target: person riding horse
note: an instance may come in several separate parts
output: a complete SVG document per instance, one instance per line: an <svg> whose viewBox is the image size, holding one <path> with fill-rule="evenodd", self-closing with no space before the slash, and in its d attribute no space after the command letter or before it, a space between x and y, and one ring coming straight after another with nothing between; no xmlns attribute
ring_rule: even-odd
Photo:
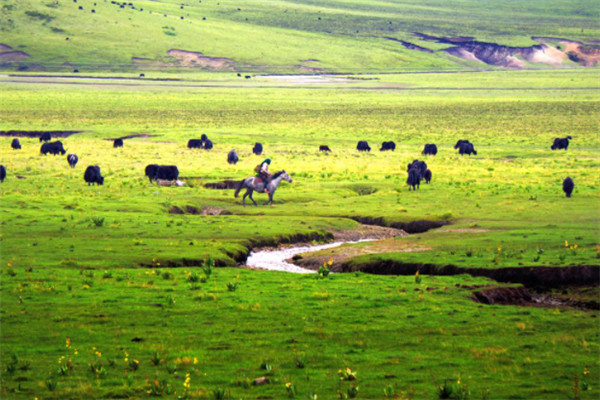
<svg viewBox="0 0 600 400"><path fill-rule="evenodd" d="M266 158L261 164L257 177L259 178L263 181L265 189L263 190L268 194L269 192L267 186L269 182L270 178L272 174L268 171L269 165L270 167L271 160L270 158Z"/></svg>

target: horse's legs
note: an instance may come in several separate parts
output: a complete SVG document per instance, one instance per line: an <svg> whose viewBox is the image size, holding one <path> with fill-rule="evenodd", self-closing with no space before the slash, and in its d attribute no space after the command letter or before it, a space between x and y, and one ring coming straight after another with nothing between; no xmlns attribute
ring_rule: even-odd
<svg viewBox="0 0 600 400"><path fill-rule="evenodd" d="M253 190L249 190L249 198L251 199L255 206L257 206L257 204L255 200L254 200L252 196Z"/></svg>
<svg viewBox="0 0 600 400"><path fill-rule="evenodd" d="M243 201L242 202L243 206L245 206L245 200L249 193L249 190L247 190L243 197Z"/></svg>
<svg viewBox="0 0 600 400"><path fill-rule="evenodd" d="M269 195L269 202L272 207L273 205L273 192L270 192Z"/></svg>

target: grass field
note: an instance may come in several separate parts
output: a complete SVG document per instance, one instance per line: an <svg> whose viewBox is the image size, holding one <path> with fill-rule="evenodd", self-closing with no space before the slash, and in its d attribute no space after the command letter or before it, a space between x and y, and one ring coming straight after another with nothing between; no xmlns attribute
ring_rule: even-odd
<svg viewBox="0 0 600 400"><path fill-rule="evenodd" d="M586 41L597 40L600 35L597 22L600 10L595 1L530 1L524 2L500 1L484 4L477 0L445 1L439 0L402 2L361 0L343 1L257 1L205 0L201 2L184 2L172 0L150 1L136 1L124 7L101 0L50 0L42 2L33 0L4 0L0 15L1 43L30 56L0 56L0 64L14 68L70 71L76 68L83 72L102 70L164 70L193 66L185 69L221 69L301 73L320 71L334 72L449 71L494 68L488 65L456 58L442 52L430 53L408 49L389 38L407 41L431 50L439 50L450 46L418 39L413 32L452 36L472 36L479 40L510 46L530 46L538 43L530 37L547 36ZM166 53L173 49L200 52L206 57L228 57L227 65L219 67L201 62L195 65L185 62L178 63ZM572 67L577 65L567 60L563 66Z"/></svg>
<svg viewBox="0 0 600 400"><path fill-rule="evenodd" d="M22 151L10 150L10 137L0 137L1 161L9 176L1 186L1 343L2 398L141 398L161 394L165 397L219 398L221 389L234 398L305 398L315 393L319 399L351 397L358 386L358 398L435 398L446 380L455 390L454 398L598 398L600 385L598 311L559 307L488 306L472 302L471 293L478 285L498 286L491 280L463 275L451 277L424 276L420 284L412 277L336 274L326 278L232 268L253 245L293 240L298 234L324 239L329 231L356 229L355 217L383 218L386 224L424 220L449 222L442 228L387 241L384 254L368 255L369 243L342 248L342 252L360 255L355 262L377 258L478 268L599 265L598 167L600 163L597 114L599 97L593 70L435 74L402 74L338 77L312 85L283 78L260 77L241 81L233 75L199 73L174 81L23 77L0 77L2 130L82 130L61 140L81 161L71 170L64 157L40 156L38 139L21 138ZM295 181L278 188L274 207L242 207L232 190L204 189L205 183L250 176L255 165L267 156L273 158L272 170L286 169ZM439 155L424 158L433 173L432 183L410 193L406 185L406 164L419 157L424 143L437 143ZM186 187L165 187L149 184L143 169L149 163L177 164ZM105 186L88 187L82 179L85 166L99 164L105 177ZM212 152L187 150L185 142L206 133L216 145ZM452 147L457 139L469 138L479 155L460 157ZM568 151L550 151L553 137L574 136ZM169 214L171 207L191 206L215 215ZM123 149L114 149L107 139L134 134L151 135L127 140ZM576 181L572 199L565 198L560 185L567 175ZM208 278L200 265L210 257L220 265ZM361 155L355 150L357 140L368 140L374 151ZM235 147L241 159L236 166L226 164L226 154ZM395 140L396 152L378 152L383 140ZM356 380L341 380L337 370L356 370ZM265 154L257 157L250 152L255 141L263 142ZM265 375L272 383L254 387L251 381ZM329 156L316 151L322 143L333 149ZM73 369L62 368L70 357Z"/></svg>

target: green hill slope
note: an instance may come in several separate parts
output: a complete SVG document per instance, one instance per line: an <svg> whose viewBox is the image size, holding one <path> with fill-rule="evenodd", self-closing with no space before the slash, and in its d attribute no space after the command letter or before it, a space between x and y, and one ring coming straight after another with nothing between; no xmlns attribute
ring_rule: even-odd
<svg viewBox="0 0 600 400"><path fill-rule="evenodd" d="M413 33L417 32L439 37L472 37L480 41L508 46L531 46L539 43L530 37L544 37L543 42L562 51L554 65L577 66L585 56L592 59L585 65L595 65L600 57L600 50L593 45L600 36L600 29L597 24L600 8L595 1L564 2L552 0L482 2L475 0L450 1L440 0L419 1L329 0L258 1L208 0L182 1L168 0L122 2L103 0L1 0L0 5L0 67L27 70L94 70L163 69L190 67L211 70L227 70L277 72L350 72L460 70L504 64L484 61L475 50L461 58L444 51L455 44L424 39ZM587 43L584 54L566 56L568 42L560 42L556 37ZM525 66L548 66L534 57L525 61Z"/></svg>

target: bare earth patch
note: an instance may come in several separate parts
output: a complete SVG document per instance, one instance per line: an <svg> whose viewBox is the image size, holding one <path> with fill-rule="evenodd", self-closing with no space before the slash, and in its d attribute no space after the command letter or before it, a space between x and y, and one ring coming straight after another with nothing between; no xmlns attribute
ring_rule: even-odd
<svg viewBox="0 0 600 400"><path fill-rule="evenodd" d="M19 61L30 57L28 54L22 51L11 51L7 52L4 52L0 53L0 61Z"/></svg>
<svg viewBox="0 0 600 400"><path fill-rule="evenodd" d="M167 50L167 54L175 58L180 65L190 67L196 67L207 68L215 70L233 70L234 65L231 59L223 57L208 57L203 55L203 53L176 49Z"/></svg>
<svg viewBox="0 0 600 400"><path fill-rule="evenodd" d="M387 253L412 252L429 251L429 247L397 240L390 238L376 241L342 246L315 252L305 253L295 257L291 260L286 260L304 268L316 270L325 263L332 261L331 271L340 272L340 264L347 260L361 255Z"/></svg>

